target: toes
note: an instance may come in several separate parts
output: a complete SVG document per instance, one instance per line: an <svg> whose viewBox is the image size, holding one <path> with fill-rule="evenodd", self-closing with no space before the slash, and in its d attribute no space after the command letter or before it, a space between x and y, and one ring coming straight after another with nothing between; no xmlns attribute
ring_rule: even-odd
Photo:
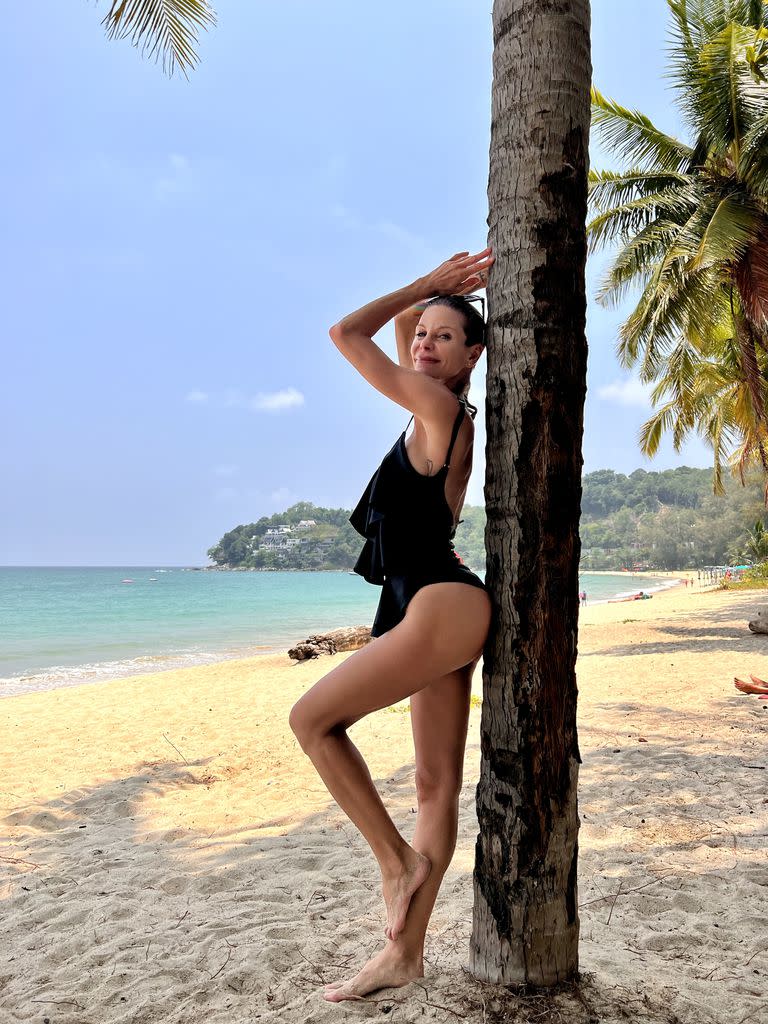
<svg viewBox="0 0 768 1024"><path fill-rule="evenodd" d="M343 985L338 989L331 990L324 993L324 997L327 1001L338 1002L345 1000L358 1000L363 1001L363 997L355 994L343 991Z"/></svg>

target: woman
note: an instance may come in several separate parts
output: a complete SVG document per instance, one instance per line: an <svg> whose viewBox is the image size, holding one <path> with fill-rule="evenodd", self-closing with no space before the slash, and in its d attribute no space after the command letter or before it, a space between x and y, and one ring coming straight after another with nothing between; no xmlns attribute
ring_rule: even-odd
<svg viewBox="0 0 768 1024"><path fill-rule="evenodd" d="M484 284L494 259L489 248L478 254L460 253L412 284L372 302L342 320L329 331L334 344L372 386L413 414L414 430L406 442L405 431L372 478L350 521L367 539L355 570L383 589L371 635L377 638L318 681L292 708L289 725L335 799L368 842L380 866L387 917L385 947L351 979L326 986L324 997L331 1001L359 998L378 988L404 985L423 974L423 941L437 893L455 847L472 674L483 649L490 622L491 604L482 582L458 561L451 542L470 476L474 427L464 398L472 370L484 349L483 319L461 295ZM412 846L401 836L384 807L366 765L345 731L362 717L411 696L411 716L414 739L418 813ZM371 339L394 316L400 365L396 365Z"/></svg>

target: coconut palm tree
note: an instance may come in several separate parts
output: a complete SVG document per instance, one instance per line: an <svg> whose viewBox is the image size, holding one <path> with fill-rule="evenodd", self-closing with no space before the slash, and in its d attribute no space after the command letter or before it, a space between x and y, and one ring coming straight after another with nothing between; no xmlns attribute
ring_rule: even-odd
<svg viewBox="0 0 768 1024"><path fill-rule="evenodd" d="M127 38L144 53L157 60L161 59L166 72L171 75L177 68L186 76L200 62L196 50L199 30L215 24L215 14L208 0L111 0L110 8L103 20L109 38Z"/></svg>
<svg viewBox="0 0 768 1024"><path fill-rule="evenodd" d="M741 539L740 543L734 546L729 556L734 562L745 558L756 564L768 561L768 533L762 520L757 520L752 529Z"/></svg>
<svg viewBox="0 0 768 1024"><path fill-rule="evenodd" d="M711 308L711 320L703 333L691 323L667 354L656 373L651 399L656 411L642 427L639 438L641 449L650 457L656 454L663 434L670 432L675 449L679 451L686 436L695 430L713 449L713 489L716 494L725 494L723 478L724 468L729 461L744 483L748 469L756 463L765 469L768 437L764 421L755 412L752 388L743 370L742 353L736 339L730 312L721 301L719 312L715 294ZM764 392L765 384L761 375L760 386Z"/></svg>
<svg viewBox="0 0 768 1024"><path fill-rule="evenodd" d="M471 966L476 976L495 983L549 985L573 976L577 970L579 924L576 895L578 746L576 732L576 658L582 418L586 387L585 282L590 63L589 0L532 3L528 0L495 0L493 9L494 55L489 190L489 240L497 257L489 284L490 309L487 378L486 512L487 580L497 609L484 658L484 694L481 725L481 773L476 795L480 829L476 849Z"/></svg>
<svg viewBox="0 0 768 1024"><path fill-rule="evenodd" d="M642 290L638 303L621 327L618 354L625 367L638 367L641 379L655 383L653 402L661 407L641 432L641 446L648 455L654 454L664 431L671 430L677 449L689 431L696 429L715 450L715 490L721 490L722 461L728 454L741 470L755 460L768 472L768 170L768 4L759 0L667 0L673 29L669 76L691 138L687 143L661 131L647 117L592 90L593 123L609 146L628 168L589 172L590 202L595 215L588 226L591 250L617 242L621 244L597 295L606 306L620 302L634 285Z"/></svg>

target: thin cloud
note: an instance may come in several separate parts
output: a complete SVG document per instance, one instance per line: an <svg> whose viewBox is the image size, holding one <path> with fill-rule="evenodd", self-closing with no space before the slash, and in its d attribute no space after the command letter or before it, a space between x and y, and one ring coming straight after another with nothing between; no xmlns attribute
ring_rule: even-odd
<svg viewBox="0 0 768 1024"><path fill-rule="evenodd" d="M598 397L607 401L611 401L624 406L632 406L647 407L651 405L649 386L643 383L635 377L616 380L598 389Z"/></svg>
<svg viewBox="0 0 768 1024"><path fill-rule="evenodd" d="M398 224L386 220L382 220L372 225L372 230L407 246L416 249L422 249L426 247L424 239Z"/></svg>
<svg viewBox="0 0 768 1024"><path fill-rule="evenodd" d="M251 401L251 408L258 411L277 412L304 405L305 400L303 394L292 386L275 392L257 394Z"/></svg>
<svg viewBox="0 0 768 1024"><path fill-rule="evenodd" d="M384 219L373 222L367 222L362 219L353 211L341 203L335 203L329 208L328 213L331 219L342 229L353 231L363 231L383 236L409 248L421 251L427 247L425 240L403 226L391 221Z"/></svg>
<svg viewBox="0 0 768 1024"><path fill-rule="evenodd" d="M278 488L270 493L269 500L274 504L282 506L287 506L297 499L293 491L288 488L283 486Z"/></svg>
<svg viewBox="0 0 768 1024"><path fill-rule="evenodd" d="M217 394L210 395L200 390L192 390L186 394L185 400L192 403L201 404L210 404L215 407L232 408L238 408L275 413L302 406L306 403L304 394L294 387L289 387L272 392L260 392L250 398L237 388L228 388Z"/></svg>
<svg viewBox="0 0 768 1024"><path fill-rule="evenodd" d="M190 164L187 158L179 154L169 154L166 171L162 176L155 180L153 189L155 198L162 201L172 197L192 194L195 189Z"/></svg>
<svg viewBox="0 0 768 1024"><path fill-rule="evenodd" d="M238 489L230 487L220 487L214 493L213 498L216 503L230 503L239 498L240 494Z"/></svg>

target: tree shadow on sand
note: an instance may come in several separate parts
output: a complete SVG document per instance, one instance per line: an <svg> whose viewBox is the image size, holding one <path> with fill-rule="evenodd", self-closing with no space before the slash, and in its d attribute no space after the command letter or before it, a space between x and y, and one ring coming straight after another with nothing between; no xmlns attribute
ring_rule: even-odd
<svg viewBox="0 0 768 1024"><path fill-rule="evenodd" d="M627 644L601 645L599 630L590 626L586 643L580 644L579 658L583 660L595 656L614 656L623 657L650 654L693 653L698 654L722 651L742 651L768 654L768 637L752 633L748 627L748 622L753 616L754 608L761 602L742 600L736 610L732 605L726 608L707 610L707 626L700 625L701 608L646 624L653 633L668 636L669 640L660 639ZM686 625L691 620L695 621L696 625Z"/></svg>

